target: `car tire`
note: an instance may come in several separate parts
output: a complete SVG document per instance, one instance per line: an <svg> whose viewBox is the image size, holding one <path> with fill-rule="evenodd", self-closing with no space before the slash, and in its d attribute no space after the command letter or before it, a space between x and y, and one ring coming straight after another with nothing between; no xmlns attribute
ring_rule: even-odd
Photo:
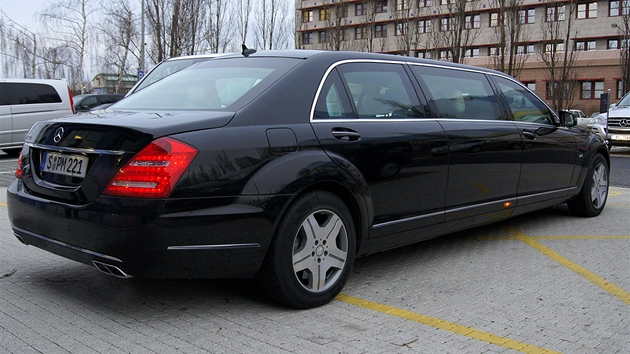
<svg viewBox="0 0 630 354"><path fill-rule="evenodd" d="M258 277L259 282L266 294L274 301L291 307L305 309L323 305L331 301L343 288L351 272L355 256L356 242L355 229L351 213L341 199L329 192L319 191L309 193L299 198L288 208L280 222Z"/></svg>
<svg viewBox="0 0 630 354"><path fill-rule="evenodd" d="M590 217L596 216L600 214L604 208L608 196L609 180L609 170L607 160L600 154L596 154L592 160L589 166L586 177L581 190L577 196L570 200L567 204L572 213L579 216Z"/></svg>

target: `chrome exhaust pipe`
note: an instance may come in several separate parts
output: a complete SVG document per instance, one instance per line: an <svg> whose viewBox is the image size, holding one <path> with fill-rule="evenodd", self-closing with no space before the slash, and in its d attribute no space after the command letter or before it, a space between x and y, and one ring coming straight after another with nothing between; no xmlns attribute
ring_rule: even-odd
<svg viewBox="0 0 630 354"><path fill-rule="evenodd" d="M94 260L92 262L95 267L100 271L106 274L121 278L131 278L132 276L127 274L119 268L115 266L98 261Z"/></svg>

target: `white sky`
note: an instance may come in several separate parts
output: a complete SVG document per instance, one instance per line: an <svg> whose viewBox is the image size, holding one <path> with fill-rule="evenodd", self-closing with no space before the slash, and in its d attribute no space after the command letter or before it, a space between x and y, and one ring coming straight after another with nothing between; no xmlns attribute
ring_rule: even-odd
<svg viewBox="0 0 630 354"><path fill-rule="evenodd" d="M0 7L6 16L20 25L34 32L38 31L40 27L36 14L42 11L49 3L47 0L0 0Z"/></svg>

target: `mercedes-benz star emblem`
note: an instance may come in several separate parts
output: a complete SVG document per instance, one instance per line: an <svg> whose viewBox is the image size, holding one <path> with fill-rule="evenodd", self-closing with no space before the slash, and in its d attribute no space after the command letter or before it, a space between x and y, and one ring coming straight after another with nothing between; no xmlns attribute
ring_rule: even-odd
<svg viewBox="0 0 630 354"><path fill-rule="evenodd" d="M625 127L629 125L630 125L630 121L627 119L622 119L619 123L619 124L621 127Z"/></svg>
<svg viewBox="0 0 630 354"><path fill-rule="evenodd" d="M59 143L61 140L64 133L64 128L62 127L60 127L55 131L53 139L55 143Z"/></svg>

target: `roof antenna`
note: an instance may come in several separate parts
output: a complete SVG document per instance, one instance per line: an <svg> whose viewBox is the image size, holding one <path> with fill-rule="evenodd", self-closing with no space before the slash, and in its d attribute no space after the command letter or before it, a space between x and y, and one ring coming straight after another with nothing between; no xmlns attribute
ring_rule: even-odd
<svg viewBox="0 0 630 354"><path fill-rule="evenodd" d="M245 44L242 44L242 52L241 54L246 57L247 57L252 54L256 53L256 50L254 49L250 49L245 46Z"/></svg>

